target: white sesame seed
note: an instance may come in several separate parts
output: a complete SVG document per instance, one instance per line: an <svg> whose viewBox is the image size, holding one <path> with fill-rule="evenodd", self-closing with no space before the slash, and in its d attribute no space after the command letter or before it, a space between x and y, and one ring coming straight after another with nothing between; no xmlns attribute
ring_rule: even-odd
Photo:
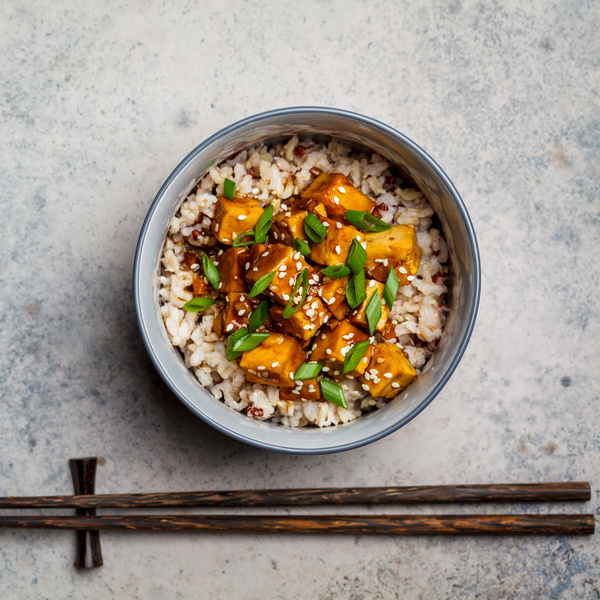
<svg viewBox="0 0 600 600"><path fill-rule="evenodd" d="M261 366L263 365L259 366L256 368L259 370L265 370L265 366Z"/></svg>
<svg viewBox="0 0 600 600"><path fill-rule="evenodd" d="M286 301L288 301L290 297L288 294L282 294L282 298Z"/></svg>
<svg viewBox="0 0 600 600"><path fill-rule="evenodd" d="M215 228L215 232L218 232L219 230L220 224L218 223L216 223Z"/></svg>
<svg viewBox="0 0 600 600"><path fill-rule="evenodd" d="M245 265L245 270L249 270L251 265L250 261L249 263L248 261Z"/></svg>
<svg viewBox="0 0 600 600"><path fill-rule="evenodd" d="M279 237L277 232L275 231L274 230L273 235L275 240L278 240Z"/></svg>
<svg viewBox="0 0 600 600"><path fill-rule="evenodd" d="M196 263L194 264L190 267L194 271L199 269L199 264Z"/></svg>
<svg viewBox="0 0 600 600"><path fill-rule="evenodd" d="M391 387L396 389L400 387L400 384L396 382L393 382Z"/></svg>
<svg viewBox="0 0 600 600"><path fill-rule="evenodd" d="M296 252L293 256L294 261L295 260L299 260L301 256L301 253L300 252Z"/></svg>
<svg viewBox="0 0 600 600"><path fill-rule="evenodd" d="M255 272L259 271L258 270L258 267L253 267L252 271Z"/></svg>
<svg viewBox="0 0 600 600"><path fill-rule="evenodd" d="M400 273L405 274L407 273L407 271L405 267L402 266L400 267L399 268Z"/></svg>
<svg viewBox="0 0 600 600"><path fill-rule="evenodd" d="M285 233L282 233L281 235L281 239L282 241L285 240Z"/></svg>
<svg viewBox="0 0 600 600"><path fill-rule="evenodd" d="M342 186L339 186L338 189L340 193L346 193L346 189Z"/></svg>
<svg viewBox="0 0 600 600"><path fill-rule="evenodd" d="M328 228L329 227L329 223L326 221L325 221L321 223L323 224L323 225Z"/></svg>
<svg viewBox="0 0 600 600"><path fill-rule="evenodd" d="M340 245L337 245L335 248L335 250L336 254L340 255L341 253L341 249Z"/></svg>
<svg viewBox="0 0 600 600"><path fill-rule="evenodd" d="M302 264L299 260L296 264L296 268L299 272L302 268Z"/></svg>
<svg viewBox="0 0 600 600"><path fill-rule="evenodd" d="M315 343L314 343L311 348L312 352L313 351L317 348L317 344Z"/></svg>
<svg viewBox="0 0 600 600"><path fill-rule="evenodd" d="M271 367L274 368L278 366L279 365L279 361L276 361L272 363Z"/></svg>
<svg viewBox="0 0 600 600"><path fill-rule="evenodd" d="M387 372L387 373L384 374L384 378L385 377L389 379L393 378L392 377L392 373Z"/></svg>
<svg viewBox="0 0 600 600"><path fill-rule="evenodd" d="M364 357L362 360L363 363L367 363L368 361L367 357Z"/></svg>
<svg viewBox="0 0 600 600"><path fill-rule="evenodd" d="M238 214L237 220L242 221L246 219L247 217L246 215L240 214L239 216Z"/></svg>
<svg viewBox="0 0 600 600"><path fill-rule="evenodd" d="M287 270L287 265L285 264L281 264L278 270L283 272Z"/></svg>
<svg viewBox="0 0 600 600"><path fill-rule="evenodd" d="M329 315L326 315L324 318L324 324L325 322L326 324L329 319L330 318Z"/></svg>
<svg viewBox="0 0 600 600"><path fill-rule="evenodd" d="M221 241L225 242L229 242L229 239L227 238L223 238L223 240Z"/></svg>
<svg viewBox="0 0 600 600"><path fill-rule="evenodd" d="M366 250L367 249L367 245L366 242L361 242L362 247Z"/></svg>
<svg viewBox="0 0 600 600"><path fill-rule="evenodd" d="M294 374L293 372L289 372L289 377L292 378L293 378Z"/></svg>
<svg viewBox="0 0 600 600"><path fill-rule="evenodd" d="M240 303L241 302L245 300L245 296L242 294L239 299Z"/></svg>
<svg viewBox="0 0 600 600"><path fill-rule="evenodd" d="M316 391L314 385L310 384L308 388L308 391L312 393Z"/></svg>
<svg viewBox="0 0 600 600"><path fill-rule="evenodd" d="M293 286L295 281L294 278L295 277L290 277L289 281L289 285L292 286Z"/></svg>
<svg viewBox="0 0 600 600"><path fill-rule="evenodd" d="M308 324L303 327L304 330L310 330L313 326L310 324Z"/></svg>
<svg viewBox="0 0 600 600"><path fill-rule="evenodd" d="M315 314L315 310L313 309L308 309L305 313L308 318L313 317Z"/></svg>
<svg viewBox="0 0 600 600"><path fill-rule="evenodd" d="M325 339L326 337L326 336L323 332L321 335L321 339Z"/></svg>
<svg viewBox="0 0 600 600"><path fill-rule="evenodd" d="M330 371L330 367L324 366L322 370L324 372L328 372Z"/></svg>
<svg viewBox="0 0 600 600"><path fill-rule="evenodd" d="M408 281L413 281L415 278L415 276L413 275L409 275L407 278Z"/></svg>
<svg viewBox="0 0 600 600"><path fill-rule="evenodd" d="M221 249L217 254L217 256L221 256L222 255L224 251Z"/></svg>
<svg viewBox="0 0 600 600"><path fill-rule="evenodd" d="M371 379L371 375L367 372L364 373L364 377L368 382Z"/></svg>
<svg viewBox="0 0 600 600"><path fill-rule="evenodd" d="M298 395L300 394L300 391L296 389L295 389L291 391L293 392L291 393Z"/></svg>
<svg viewBox="0 0 600 600"><path fill-rule="evenodd" d="M333 200L335 204L339 205L339 197L335 196L334 196Z"/></svg>
<svg viewBox="0 0 600 600"><path fill-rule="evenodd" d="M326 352L326 354L331 355L332 353L331 349L327 349Z"/></svg>
<svg viewBox="0 0 600 600"><path fill-rule="evenodd" d="M245 309L242 309L238 311L238 315L241 316L243 316L244 315L246 311Z"/></svg>
<svg viewBox="0 0 600 600"><path fill-rule="evenodd" d="M336 376L340 375L339 374L339 370L335 370L337 371L334 371L333 375Z"/></svg>
<svg viewBox="0 0 600 600"><path fill-rule="evenodd" d="M237 233L235 232L233 232L232 236L232 240L235 240L237 237Z"/></svg>
<svg viewBox="0 0 600 600"><path fill-rule="evenodd" d="M342 224L340 222L336 222L336 227L337 229L341 229L342 228Z"/></svg>
<svg viewBox="0 0 600 600"><path fill-rule="evenodd" d="M260 255L262 256L260 257L264 257L268 256L269 252L270 251L266 251Z"/></svg>
<svg viewBox="0 0 600 600"><path fill-rule="evenodd" d="M332 297L328 302L329 305L332 305L335 301L335 297Z"/></svg>
<svg viewBox="0 0 600 600"><path fill-rule="evenodd" d="M362 386L363 390L368 391L370 390L369 386L366 384L362 384Z"/></svg>
<svg viewBox="0 0 600 600"><path fill-rule="evenodd" d="M279 279L283 279L286 275L286 273L284 272L282 272L278 274L278 277Z"/></svg>
<svg viewBox="0 0 600 600"><path fill-rule="evenodd" d="M227 325L226 330L226 331L230 331L232 330L234 326L233 323L231 323Z"/></svg>
<svg viewBox="0 0 600 600"><path fill-rule="evenodd" d="M221 283L223 282L219 282L218 289L221 289L223 284Z"/></svg>
<svg viewBox="0 0 600 600"><path fill-rule="evenodd" d="M380 357L375 361L379 364L382 364L384 361L384 359Z"/></svg>
<svg viewBox="0 0 600 600"><path fill-rule="evenodd" d="M380 381L379 377L373 376L373 382L374 384L378 384Z"/></svg>
<svg viewBox="0 0 600 600"><path fill-rule="evenodd" d="M252 190L252 193L255 194L259 194L260 192L260 188L256 187L255 186Z"/></svg>

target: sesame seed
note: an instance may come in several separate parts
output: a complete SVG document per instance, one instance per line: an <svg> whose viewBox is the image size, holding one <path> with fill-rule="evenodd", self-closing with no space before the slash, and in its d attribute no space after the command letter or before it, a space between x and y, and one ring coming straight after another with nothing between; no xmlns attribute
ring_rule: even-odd
<svg viewBox="0 0 600 600"><path fill-rule="evenodd" d="M258 194L260 193L260 189L258 187L254 187L252 190L253 195L254 194Z"/></svg>
<svg viewBox="0 0 600 600"><path fill-rule="evenodd" d="M351 333L348 334L348 339L349 339L353 338L355 334L351 332Z"/></svg>
<svg viewBox="0 0 600 600"><path fill-rule="evenodd" d="M215 232L218 232L219 230L220 224L218 223L216 223L215 228Z"/></svg>
<svg viewBox="0 0 600 600"><path fill-rule="evenodd" d="M407 278L408 281L413 281L415 278L415 276L413 275L409 275Z"/></svg>
<svg viewBox="0 0 600 600"><path fill-rule="evenodd" d="M362 361L363 363L367 363L368 360L367 357L364 357Z"/></svg>
<svg viewBox="0 0 600 600"><path fill-rule="evenodd" d="M366 384L362 384L362 386L363 390L368 391L370 390L369 386Z"/></svg>
<svg viewBox="0 0 600 600"><path fill-rule="evenodd" d="M314 309L310 309L305 312L305 313L308 318L313 317L315 315L315 311Z"/></svg>
<svg viewBox="0 0 600 600"><path fill-rule="evenodd" d="M265 366L261 366L263 365L257 367L259 371L260 370L265 370Z"/></svg>
<svg viewBox="0 0 600 600"><path fill-rule="evenodd" d="M288 301L290 297L288 294L282 294L282 298L286 301Z"/></svg>
<svg viewBox="0 0 600 600"><path fill-rule="evenodd" d="M333 200L335 204L339 205L339 197L335 196L334 196Z"/></svg>
<svg viewBox="0 0 600 600"><path fill-rule="evenodd" d="M293 392L291 393L298 395L300 394L300 391L295 389L291 391Z"/></svg>
<svg viewBox="0 0 600 600"><path fill-rule="evenodd" d="M241 302L245 300L245 296L243 295L241 295L239 299L240 303Z"/></svg>
<svg viewBox="0 0 600 600"><path fill-rule="evenodd" d="M321 223L323 224L323 225L328 228L329 227L329 223L326 221L325 221Z"/></svg>
<svg viewBox="0 0 600 600"><path fill-rule="evenodd" d="M293 256L294 261L295 260L299 260L301 256L301 253L300 252L296 252Z"/></svg>
<svg viewBox="0 0 600 600"><path fill-rule="evenodd" d="M238 311L238 315L241 316L243 316L244 315L246 311L245 309L242 309Z"/></svg>
<svg viewBox="0 0 600 600"><path fill-rule="evenodd" d="M336 376L340 375L339 374L339 371L337 370L335 371L334 371L333 375Z"/></svg>
<svg viewBox="0 0 600 600"><path fill-rule="evenodd" d="M283 272L287 270L287 265L285 264L281 264L279 268L279 270Z"/></svg>
<svg viewBox="0 0 600 600"><path fill-rule="evenodd" d="M218 289L221 289L223 284L221 283L223 282L219 282Z"/></svg>
<svg viewBox="0 0 600 600"><path fill-rule="evenodd" d="M402 266L400 267L399 268L400 273L405 274L407 273L407 271L405 267Z"/></svg>
<svg viewBox="0 0 600 600"><path fill-rule="evenodd" d="M392 377L392 373L387 372L387 373L384 374L384 378L385 377L389 379L393 378Z"/></svg>
<svg viewBox="0 0 600 600"><path fill-rule="evenodd" d="M393 382L391 387L396 389L400 387L400 384L396 382Z"/></svg>
<svg viewBox="0 0 600 600"><path fill-rule="evenodd" d="M262 253L261 257L265 257L268 256L269 252L268 251L264 251L266 252Z"/></svg>
<svg viewBox="0 0 600 600"><path fill-rule="evenodd" d="M278 240L279 237L277 232L274 231L273 234L275 240Z"/></svg>
<svg viewBox="0 0 600 600"><path fill-rule="evenodd" d="M258 270L258 267L253 267L252 271L255 272L259 271Z"/></svg>
<svg viewBox="0 0 600 600"><path fill-rule="evenodd" d="M310 330L313 326L310 324L308 324L303 327L304 330Z"/></svg>
<svg viewBox="0 0 600 600"><path fill-rule="evenodd" d="M373 376L373 382L374 384L378 384L380 381L379 377Z"/></svg>
<svg viewBox="0 0 600 600"><path fill-rule="evenodd" d="M227 238L223 238L223 240L221 241L225 242L229 242L229 239Z"/></svg>
<svg viewBox="0 0 600 600"><path fill-rule="evenodd" d="M329 305L332 305L335 301L335 297L332 297L328 302Z"/></svg>
<svg viewBox="0 0 600 600"><path fill-rule="evenodd" d="M290 277L289 281L289 285L292 286L294 285L294 277Z"/></svg>
<svg viewBox="0 0 600 600"><path fill-rule="evenodd" d="M233 323L231 323L227 325L226 330L226 331L230 331L232 330L234 326Z"/></svg>
<svg viewBox="0 0 600 600"><path fill-rule="evenodd" d="M326 337L326 336L323 332L321 335L321 339L325 339Z"/></svg>
<svg viewBox="0 0 600 600"><path fill-rule="evenodd" d="M331 355L332 353L331 349L327 349L326 352L326 354Z"/></svg>
<svg viewBox="0 0 600 600"><path fill-rule="evenodd" d="M272 363L271 367L274 368L278 366L279 365L279 361L276 361Z"/></svg>
<svg viewBox="0 0 600 600"><path fill-rule="evenodd" d="M278 278L281 279L283 279L284 278L286 274L285 272L282 272L278 274Z"/></svg>
<svg viewBox="0 0 600 600"><path fill-rule="evenodd" d="M324 366L322 369L323 372L328 372L330 371L330 367Z"/></svg>
<svg viewBox="0 0 600 600"><path fill-rule="evenodd" d="M247 217L246 215L240 214L239 216L238 214L237 220L242 221L246 219Z"/></svg>
<svg viewBox="0 0 600 600"><path fill-rule="evenodd" d="M312 352L313 351L317 348L317 344L315 343L314 343L311 348Z"/></svg>
<svg viewBox="0 0 600 600"><path fill-rule="evenodd" d="M379 364L382 364L384 361L384 359L380 357L375 361Z"/></svg>
<svg viewBox="0 0 600 600"><path fill-rule="evenodd" d="M366 242L361 242L362 247L366 250L367 249L367 245Z"/></svg>
<svg viewBox="0 0 600 600"><path fill-rule="evenodd" d="M299 260L296 264L296 267L299 272L302 268L302 264Z"/></svg>
<svg viewBox="0 0 600 600"><path fill-rule="evenodd" d="M221 249L217 254L217 256L221 256L222 255L224 251Z"/></svg>
<svg viewBox="0 0 600 600"><path fill-rule="evenodd" d="M364 377L368 382L371 379L371 375L367 372L364 373Z"/></svg>
<svg viewBox="0 0 600 600"><path fill-rule="evenodd" d="M342 224L340 222L336 222L336 228L340 229L342 228Z"/></svg>
<svg viewBox="0 0 600 600"><path fill-rule="evenodd" d="M281 235L281 239L282 241L285 240L285 233L282 233Z"/></svg>
<svg viewBox="0 0 600 600"><path fill-rule="evenodd" d="M250 261L249 263L248 261L245 265L245 270L249 270L251 265Z"/></svg>
<svg viewBox="0 0 600 600"><path fill-rule="evenodd" d="M309 385L308 389L309 393L310 391L311 393L316 391L314 385L310 384L312 385Z"/></svg>
<svg viewBox="0 0 600 600"><path fill-rule="evenodd" d="M289 372L289 377L292 378L293 378L294 374L293 372Z"/></svg>
<svg viewBox="0 0 600 600"><path fill-rule="evenodd" d="M346 193L346 189L342 186L339 186L338 189L340 193Z"/></svg>
<svg viewBox="0 0 600 600"><path fill-rule="evenodd" d="M335 248L335 250L336 254L340 255L341 253L341 249L340 245L337 245Z"/></svg>
<svg viewBox="0 0 600 600"><path fill-rule="evenodd" d="M248 372L255 375L257 374L256 371L252 370L253 369L248 369Z"/></svg>

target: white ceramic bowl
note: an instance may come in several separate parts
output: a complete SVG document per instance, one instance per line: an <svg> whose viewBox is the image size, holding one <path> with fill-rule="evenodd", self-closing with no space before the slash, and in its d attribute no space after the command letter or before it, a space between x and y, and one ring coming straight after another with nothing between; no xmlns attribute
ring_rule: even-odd
<svg viewBox="0 0 600 600"><path fill-rule="evenodd" d="M474 325L480 293L480 265L476 238L466 209L456 189L442 170L426 153L407 137L388 126L365 116L331 108L295 107L267 112L239 121L217 133L195 148L177 167L164 183L150 208L139 237L134 268L134 296L139 326L148 352L157 370L173 392L191 411L223 433L255 446L284 452L314 454L335 452L355 448L382 438L403 426L427 406L440 391L455 369L464 352ZM378 410L348 424L325 428L287 428L274 423L257 421L227 407L204 389L184 363L179 352L169 341L159 310L158 287L159 261L170 221L193 184L206 174L209 168L241 150L254 144L280 141L295 134L332 137L376 152L395 165L405 178L411 179L424 193L436 212L449 247L451 270L447 303L450 308L449 317L438 347L418 378L396 398Z"/></svg>

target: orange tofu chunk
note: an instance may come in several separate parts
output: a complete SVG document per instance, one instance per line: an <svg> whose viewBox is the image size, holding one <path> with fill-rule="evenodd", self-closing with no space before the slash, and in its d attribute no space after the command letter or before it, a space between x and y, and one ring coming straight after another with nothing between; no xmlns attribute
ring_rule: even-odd
<svg viewBox="0 0 600 600"><path fill-rule="evenodd" d="M314 379L295 382L296 386L293 388L290 387L280 388L280 400L286 401L301 400L316 401L321 400L321 390L317 378Z"/></svg>
<svg viewBox="0 0 600 600"><path fill-rule="evenodd" d="M366 282L366 299L354 310L350 312L348 319L352 324L369 332L369 328L366 316L366 309L371 299L376 292L379 296L381 309L381 317L376 326L375 330L379 332L383 332L388 319L390 310L383 298L385 284L369 278Z"/></svg>
<svg viewBox="0 0 600 600"><path fill-rule="evenodd" d="M227 249L221 256L217 257L216 261L220 275L220 281L219 292L247 292L247 285L245 279L245 271L242 266L250 258L250 252L246 247L232 248Z"/></svg>
<svg viewBox="0 0 600 600"><path fill-rule="evenodd" d="M214 288L203 275L199 275L193 279L192 284L192 288L194 296L199 296L203 297L211 295L212 292L214 292Z"/></svg>
<svg viewBox="0 0 600 600"><path fill-rule="evenodd" d="M308 242L304 227L304 221L309 212L313 212L318 216L327 217L327 213L323 204L312 202L310 204L300 209L293 209L278 213L273 220L273 225L270 234L271 243L280 243L292 246L296 238L300 238L304 241Z"/></svg>
<svg viewBox="0 0 600 600"><path fill-rule="evenodd" d="M255 200L250 198L242 197L237 198L233 201L223 197L219 197L217 202L214 215L212 222L212 230L215 237L223 244L231 245L236 237L254 228L263 211L259 203Z"/></svg>
<svg viewBox="0 0 600 600"><path fill-rule="evenodd" d="M319 290L319 294L324 304L337 320L345 319L349 306L347 302L345 293L347 284L349 277L348 276L338 279L334 279L324 283Z"/></svg>
<svg viewBox="0 0 600 600"><path fill-rule="evenodd" d="M252 382L283 387L295 387L293 376L301 364L305 363L305 354L297 340L293 337L278 333L270 333L268 338L255 348L242 354L240 360L240 366L245 372L247 379Z"/></svg>
<svg viewBox="0 0 600 600"><path fill-rule="evenodd" d="M249 316L259 303L258 299L248 297L247 293L241 293L229 292L227 296L225 307L221 313L222 323L222 331L228 335L243 327L247 327L249 323Z"/></svg>
<svg viewBox="0 0 600 600"><path fill-rule="evenodd" d="M304 341L310 340L321 326L328 321L330 317L330 313L323 305L319 298L312 296L308 296L302 307L298 310L289 318L284 318L283 314L285 306L275 304L270 308L269 313L271 317L273 328L279 332L294 336Z"/></svg>
<svg viewBox="0 0 600 600"><path fill-rule="evenodd" d="M359 378L363 388L375 397L381 397L392 398L409 385L416 378L416 372L402 350L395 344L386 342L376 345L367 369Z"/></svg>
<svg viewBox="0 0 600 600"><path fill-rule="evenodd" d="M418 270L422 251L418 245L414 225L397 225L386 231L373 233L369 231L365 233L367 260L365 267L367 276L382 282L386 282L390 267L394 268L399 279L400 286L408 285L410 277L414 278Z"/></svg>
<svg viewBox="0 0 600 600"><path fill-rule="evenodd" d="M276 302L285 306L293 292L296 278L305 268L309 268L309 284L317 283L318 279L312 267L306 262L301 254L289 246L281 244L274 244L268 247L257 245L253 246L251 254L252 258L249 270L245 274L250 289L262 277L270 273L275 273L274 277L264 293Z"/></svg>
<svg viewBox="0 0 600 600"><path fill-rule="evenodd" d="M344 225L340 222L327 218L320 218L321 222L327 227L327 233L322 243L310 243L311 252L309 256L311 260L320 264L329 266L341 263L345 264L352 240L356 238L359 242L364 242L364 235L351 225Z"/></svg>
<svg viewBox="0 0 600 600"><path fill-rule="evenodd" d="M374 343L370 344L364 356L354 371L343 375L343 365L346 355L355 344L369 339L369 335L352 325L346 320L338 322L334 328L324 327L314 339L309 360L319 362L325 365L323 370L327 375L339 379L361 375L365 370L369 362L373 349Z"/></svg>
<svg viewBox="0 0 600 600"><path fill-rule="evenodd" d="M349 182L345 175L338 173L320 173L307 189L302 192L301 198L309 200L315 200L323 203L327 212L330 217L338 219L343 219L347 210L354 210L370 212L377 204L361 192Z"/></svg>

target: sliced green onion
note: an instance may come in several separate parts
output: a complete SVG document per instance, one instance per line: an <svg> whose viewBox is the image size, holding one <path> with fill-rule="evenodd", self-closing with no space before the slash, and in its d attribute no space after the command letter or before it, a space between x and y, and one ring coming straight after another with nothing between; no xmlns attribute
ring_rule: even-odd
<svg viewBox="0 0 600 600"><path fill-rule="evenodd" d="M269 337L269 333L251 333L239 339L234 343L233 348L233 352L243 352L251 350L255 348L259 345L265 340Z"/></svg>
<svg viewBox="0 0 600 600"><path fill-rule="evenodd" d="M343 368L343 374L348 373L356 369L360 363L366 352L369 346L370 342L369 340L365 340L354 345L346 355L345 358Z"/></svg>
<svg viewBox="0 0 600 600"><path fill-rule="evenodd" d="M391 225L365 211L348 210L345 214L345 219L357 228L373 232L380 232L390 230Z"/></svg>
<svg viewBox="0 0 600 600"><path fill-rule="evenodd" d="M297 276L293 291L289 299L283 312L283 317L287 319L294 315L304 303L307 296L308 288L308 281L309 277L308 268L305 267L302 272L301 275ZM293 301L300 286L302 282L302 292L301 299L295 307L293 305Z"/></svg>
<svg viewBox="0 0 600 600"><path fill-rule="evenodd" d="M348 405L343 391L341 387L330 381L322 378L319 382L320 384L322 394L324 399L337 405L345 409L348 409Z"/></svg>
<svg viewBox="0 0 600 600"><path fill-rule="evenodd" d="M385 300L391 311L399 286L399 280L397 275L393 267L390 268L383 294Z"/></svg>
<svg viewBox="0 0 600 600"><path fill-rule="evenodd" d="M224 182L224 186L223 195L228 199L233 201L234 200L235 192L235 182L230 179L226 178Z"/></svg>
<svg viewBox="0 0 600 600"><path fill-rule="evenodd" d="M219 290L220 276L219 271L212 261L205 252L202 259L204 274L215 290Z"/></svg>
<svg viewBox="0 0 600 600"><path fill-rule="evenodd" d="M255 229L255 243L263 243L266 241L267 235L272 225L273 221L273 206L269 205L263 212L256 224Z"/></svg>
<svg viewBox="0 0 600 600"><path fill-rule="evenodd" d="M262 292L267 289L275 276L275 272L271 272L261 277L256 281L251 290L248 297L254 297Z"/></svg>
<svg viewBox="0 0 600 600"><path fill-rule="evenodd" d="M351 272L350 268L345 265L341 264L336 264L322 269L321 274L328 277L332 279L337 279L342 278L350 274Z"/></svg>
<svg viewBox="0 0 600 600"><path fill-rule="evenodd" d="M234 347L237 342L248 335L248 328L243 327L230 335L227 340L226 349L226 357L229 362L239 357L243 353L240 351L234 351Z"/></svg>
<svg viewBox="0 0 600 600"><path fill-rule="evenodd" d="M211 298L203 297L196 297L191 300L184 305L184 309L190 312L199 312L205 309L214 304L216 300Z"/></svg>
<svg viewBox="0 0 600 600"><path fill-rule="evenodd" d="M308 256L311 252L310 247L305 241L299 238L295 238L293 245L293 248L298 251L304 256Z"/></svg>
<svg viewBox="0 0 600 600"><path fill-rule="evenodd" d="M380 320L382 316L381 303L380 297L376 286L373 294L368 304L367 305L365 313L370 335L373 335L376 327Z"/></svg>
<svg viewBox="0 0 600 600"><path fill-rule="evenodd" d="M348 303L351 308L357 308L366 298L366 284L364 271L360 271L360 272L352 276L347 283L346 292L346 298Z"/></svg>
<svg viewBox="0 0 600 600"><path fill-rule="evenodd" d="M355 274L362 272L367 260L367 255L366 251L360 242L355 237L351 243L346 263Z"/></svg>
<svg viewBox="0 0 600 600"><path fill-rule="evenodd" d="M304 221L304 229L306 234L309 239L315 243L322 243L327 233L327 229L312 212L308 214Z"/></svg>
<svg viewBox="0 0 600 600"><path fill-rule="evenodd" d="M239 235L233 240L232 245L234 247L249 246L255 243L255 233L252 229ZM251 239L247 241L242 241L249 235Z"/></svg>
<svg viewBox="0 0 600 600"><path fill-rule="evenodd" d="M300 366L294 375L293 380L308 380L313 379L318 376L322 369L323 365L317 362L312 362L308 363L305 363Z"/></svg>
<svg viewBox="0 0 600 600"><path fill-rule="evenodd" d="M269 313L269 309L268 302L264 299L250 315L249 320L249 332L252 333L261 325L262 325L267 318Z"/></svg>

